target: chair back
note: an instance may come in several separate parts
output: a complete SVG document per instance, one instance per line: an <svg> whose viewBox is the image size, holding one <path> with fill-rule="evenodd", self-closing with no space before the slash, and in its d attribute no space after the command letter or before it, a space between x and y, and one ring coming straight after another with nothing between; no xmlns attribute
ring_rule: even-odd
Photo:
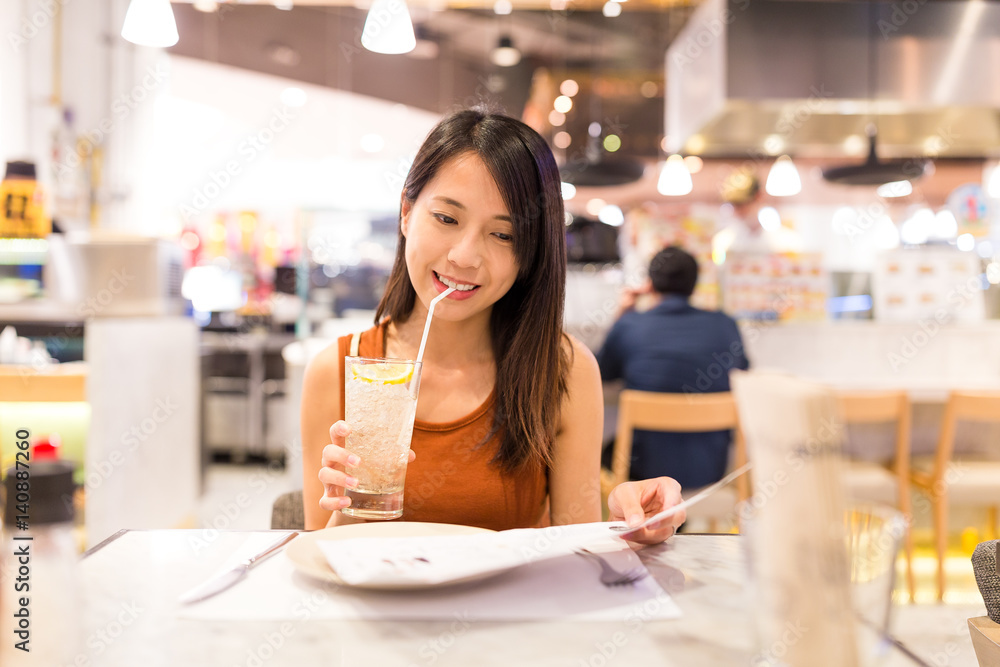
<svg viewBox="0 0 1000 667"><path fill-rule="evenodd" d="M305 526L303 491L297 490L279 495L274 501L272 508L271 530L303 530Z"/></svg>
<svg viewBox="0 0 1000 667"><path fill-rule="evenodd" d="M932 477L934 481L943 480L954 452L956 426L959 419L964 420L986 422L1000 422L1000 392L960 391L950 391L943 418L941 430L938 442Z"/></svg>
<svg viewBox="0 0 1000 667"><path fill-rule="evenodd" d="M739 466L745 463L745 453L739 428L739 421L735 400L730 392L690 394L651 392L627 389L622 391L619 398L618 417L612 464L612 486L628 481L634 429L677 432L702 432L732 429L736 430L734 465ZM747 488L744 474L738 484L741 499L746 497Z"/></svg>
<svg viewBox="0 0 1000 667"><path fill-rule="evenodd" d="M904 476L908 475L910 452L911 428L911 409L908 394L904 391L838 391L836 396L840 415L845 424L862 424L896 422L894 465L896 472Z"/></svg>

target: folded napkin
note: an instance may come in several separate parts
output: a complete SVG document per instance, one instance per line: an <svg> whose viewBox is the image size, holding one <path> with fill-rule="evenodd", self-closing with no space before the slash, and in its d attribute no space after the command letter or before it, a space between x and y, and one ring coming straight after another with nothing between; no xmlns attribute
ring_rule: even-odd
<svg viewBox="0 0 1000 667"><path fill-rule="evenodd" d="M592 551L619 551L626 545L610 530L608 523L592 523L536 529L525 529L467 535L447 535L404 537L355 538L348 540L323 540L316 543L339 578L349 585L401 586L455 582L486 574L505 571L530 563L572 554L575 549L586 548Z"/></svg>

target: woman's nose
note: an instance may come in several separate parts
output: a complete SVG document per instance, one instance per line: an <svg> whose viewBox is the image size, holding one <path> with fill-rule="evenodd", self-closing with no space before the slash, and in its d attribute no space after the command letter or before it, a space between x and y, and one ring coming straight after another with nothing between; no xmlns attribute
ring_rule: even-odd
<svg viewBox="0 0 1000 667"><path fill-rule="evenodd" d="M480 235L473 230L469 230L458 238L456 243L451 248L448 254L448 259L457 266L465 268L478 268L482 259L482 240Z"/></svg>

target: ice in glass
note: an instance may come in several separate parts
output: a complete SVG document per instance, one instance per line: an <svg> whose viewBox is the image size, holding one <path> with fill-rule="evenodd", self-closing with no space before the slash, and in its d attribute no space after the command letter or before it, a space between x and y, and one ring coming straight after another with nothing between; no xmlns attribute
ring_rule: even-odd
<svg viewBox="0 0 1000 667"><path fill-rule="evenodd" d="M352 429L347 439L346 449L360 458L362 463L348 472L358 479L357 489L345 489L345 495L351 499L351 505L341 510L345 515L368 520L382 520L398 518L403 514L403 489L417 401L421 363L409 360L381 359L347 356L345 360L345 419Z"/></svg>

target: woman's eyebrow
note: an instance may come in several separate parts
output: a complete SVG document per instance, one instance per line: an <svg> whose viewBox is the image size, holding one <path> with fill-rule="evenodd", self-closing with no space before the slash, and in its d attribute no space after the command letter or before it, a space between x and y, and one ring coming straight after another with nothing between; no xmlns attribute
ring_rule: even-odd
<svg viewBox="0 0 1000 667"><path fill-rule="evenodd" d="M434 200L438 200L464 211L466 208L463 204L449 197L438 195L431 198ZM512 224L513 222L510 216L500 214L493 217L499 220L508 222Z"/></svg>

